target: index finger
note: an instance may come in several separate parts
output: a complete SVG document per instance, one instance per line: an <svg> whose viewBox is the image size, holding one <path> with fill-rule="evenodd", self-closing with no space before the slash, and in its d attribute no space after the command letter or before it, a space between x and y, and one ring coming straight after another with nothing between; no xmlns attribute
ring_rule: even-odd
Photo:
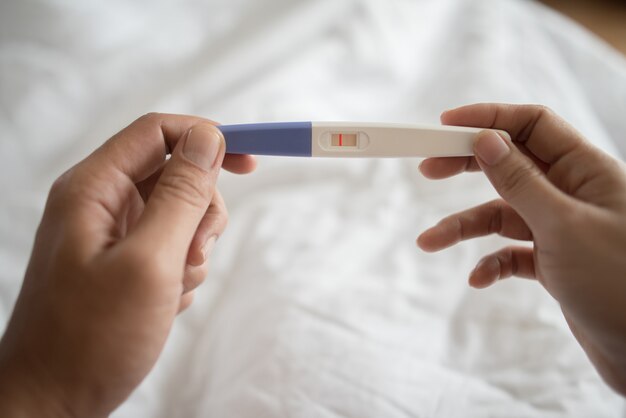
<svg viewBox="0 0 626 418"><path fill-rule="evenodd" d="M555 164L558 160L579 146L587 143L584 137L564 120L547 107L539 105L518 105L485 103L466 106L444 112L441 116L442 123L450 125L471 126L506 130L510 134L513 141L520 143L535 157L549 165Z"/></svg>
<svg viewBox="0 0 626 418"><path fill-rule="evenodd" d="M538 105L526 105L494 104L486 103L465 106L444 112L441 116L442 123L446 125L465 126L499 129L509 132L513 141L518 144L518 148L545 172L553 164L579 146L587 143L583 136L571 126L547 107ZM427 178L438 179L450 177L463 172L479 171L480 168L474 157L456 157L452 158L431 158L424 160L420 166L420 170Z"/></svg>
<svg viewBox="0 0 626 418"><path fill-rule="evenodd" d="M471 172L480 171L481 169L474 157L464 156L462 157L433 157L423 160L419 167L420 170L424 176L430 179L444 179L465 172Z"/></svg>
<svg viewBox="0 0 626 418"><path fill-rule="evenodd" d="M83 164L96 166L100 170L112 169L120 172L129 177L133 183L141 182L160 169L168 154L173 150L183 134L193 126L199 123L209 123L213 125L218 124L211 120L195 116L160 113L149 113L139 118L111 138L84 160ZM253 157L246 155L226 156L223 165L224 169L237 173L246 173L252 171L256 165Z"/></svg>

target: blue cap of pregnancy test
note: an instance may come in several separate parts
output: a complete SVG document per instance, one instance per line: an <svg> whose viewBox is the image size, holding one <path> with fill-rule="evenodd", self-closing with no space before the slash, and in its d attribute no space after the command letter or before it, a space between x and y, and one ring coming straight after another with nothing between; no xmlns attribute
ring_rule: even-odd
<svg viewBox="0 0 626 418"><path fill-rule="evenodd" d="M289 156L299 156L310 157L312 153L312 122L281 122L279 123L266 123L227 125L216 126L223 133L226 144L226 153L237 154L272 155Z"/></svg>

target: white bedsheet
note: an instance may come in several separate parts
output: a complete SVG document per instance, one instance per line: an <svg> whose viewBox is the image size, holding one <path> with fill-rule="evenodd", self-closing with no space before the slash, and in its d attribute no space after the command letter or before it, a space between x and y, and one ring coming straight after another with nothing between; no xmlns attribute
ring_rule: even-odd
<svg viewBox="0 0 626 418"><path fill-rule="evenodd" d="M423 254L413 245L417 234L443 216L496 196L482 176L475 174L439 182L426 181L417 173L417 160L319 160L262 158L257 173L244 177L223 173L219 183L232 214L229 229L218 241L208 282L199 290L193 307L179 318L158 365L115 417L454 417L461 416L626 417L623 400L603 384L570 333L555 302L533 281L507 280L486 291L469 290L465 278L480 256L499 247L504 241L493 237L465 243L438 254ZM550 105L606 150L626 153L626 61L587 32L533 2L520 0L320 1L253 0L105 2L22 0L0 4L0 143L3 159L0 175L0 323L5 324L18 290L48 187L56 176L134 118L152 110L204 115L224 123L281 120L351 120L436 123L441 109L478 101L536 102Z"/></svg>

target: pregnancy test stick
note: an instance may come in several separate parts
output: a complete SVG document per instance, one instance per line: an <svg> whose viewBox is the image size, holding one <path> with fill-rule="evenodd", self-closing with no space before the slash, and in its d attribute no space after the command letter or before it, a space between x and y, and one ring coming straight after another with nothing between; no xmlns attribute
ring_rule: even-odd
<svg viewBox="0 0 626 418"><path fill-rule="evenodd" d="M276 123L263 123L228 125L218 126L226 139L226 153L283 156L373 158L371 157L440 157L473 155L472 146L476 134L485 129L481 128L451 126L338 122L278 122ZM510 140L509 134L503 131L497 131L506 138Z"/></svg>

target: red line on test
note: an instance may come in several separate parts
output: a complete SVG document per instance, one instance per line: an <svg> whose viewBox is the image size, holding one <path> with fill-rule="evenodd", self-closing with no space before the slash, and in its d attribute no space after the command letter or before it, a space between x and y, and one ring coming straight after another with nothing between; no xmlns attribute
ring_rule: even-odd
<svg viewBox="0 0 626 418"><path fill-rule="evenodd" d="M342 135L340 132L339 137L339 146L342 146Z"/></svg>

